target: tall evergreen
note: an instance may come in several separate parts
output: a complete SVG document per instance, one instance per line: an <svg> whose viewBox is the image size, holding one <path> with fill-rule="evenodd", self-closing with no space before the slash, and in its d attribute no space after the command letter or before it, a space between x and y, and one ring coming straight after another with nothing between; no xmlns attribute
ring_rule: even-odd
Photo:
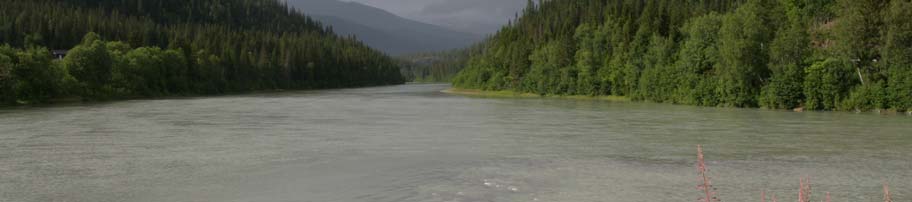
<svg viewBox="0 0 912 202"><path fill-rule="evenodd" d="M886 15L886 29L885 42L882 54L884 58L884 65L886 66L888 73L889 96L890 104L893 108L904 110L912 110L912 2L905 0L893 0L891 3Z"/></svg>
<svg viewBox="0 0 912 202"><path fill-rule="evenodd" d="M525 9L521 18L503 28L486 42L484 50L468 59L467 66L452 80L456 87L489 90L510 90L543 94L566 95L619 95L641 100L711 106L759 107L786 109L801 108L824 110L862 110L879 109L908 110L912 104L912 91L909 65L912 58L909 29L910 13L909 0L686 0L554 0L539 2ZM506 80L520 80L522 85L507 85Z"/></svg>
<svg viewBox="0 0 912 202"><path fill-rule="evenodd" d="M0 51L0 100L6 103L26 103L45 102L58 97L77 96L87 99L103 99L123 97L199 94L214 94L269 89L300 89L346 87L403 83L397 62L384 54L370 48L354 38L337 36L329 28L290 8L278 0L65 0L0 0L0 44L9 44ZM63 61L51 60L49 49L71 50ZM57 86L36 86L31 79L38 83L61 84ZM34 68L53 73L39 75Z"/></svg>
<svg viewBox="0 0 912 202"><path fill-rule="evenodd" d="M771 108L795 108L800 106L802 100L804 100L803 91L804 68L808 66L807 61L809 56L811 56L811 40L808 31L808 17L813 17L813 14L808 15L810 5L803 4L804 1L792 0L782 1L785 12L786 18L785 24L779 26L774 40L770 45L769 55L770 59L768 66L771 73L768 83L762 90L762 94L760 98L760 105Z"/></svg>

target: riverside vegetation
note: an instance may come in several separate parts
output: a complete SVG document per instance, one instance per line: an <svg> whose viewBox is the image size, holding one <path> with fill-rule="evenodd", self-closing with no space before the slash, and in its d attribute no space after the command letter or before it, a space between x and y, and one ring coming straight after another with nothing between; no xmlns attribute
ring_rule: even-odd
<svg viewBox="0 0 912 202"><path fill-rule="evenodd" d="M625 96L635 100L707 106L757 107L781 109L802 108L812 110L860 110L889 109L897 111L912 111L912 3L908 0L669 0L604 0L544 1L530 2L521 17L503 28L486 42L484 50L469 57L466 68L452 80L456 87L496 91L507 90L545 95L608 95Z"/></svg>
<svg viewBox="0 0 912 202"><path fill-rule="evenodd" d="M147 1L137 0L0 0L0 100L0 104L29 104L50 102L56 99L75 97L89 100L176 95L219 94L260 90L328 88L392 84L404 83L396 62L384 54L370 48L353 38L336 36L332 30L276 0L241 0L231 1L209 0L192 1L176 0ZM64 59L55 61L49 49L71 49Z"/></svg>

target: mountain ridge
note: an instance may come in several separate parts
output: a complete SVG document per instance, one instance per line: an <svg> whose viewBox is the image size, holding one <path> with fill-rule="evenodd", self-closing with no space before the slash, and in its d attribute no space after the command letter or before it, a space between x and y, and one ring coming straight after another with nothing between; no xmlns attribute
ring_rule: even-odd
<svg viewBox="0 0 912 202"><path fill-rule="evenodd" d="M470 33L455 31L441 26L409 19L396 15L385 10L355 2L346 2L334 0L286 0L288 5L324 23L340 35L354 35L368 45L393 55L401 55L420 52L434 52L466 47L480 40L484 37Z"/></svg>

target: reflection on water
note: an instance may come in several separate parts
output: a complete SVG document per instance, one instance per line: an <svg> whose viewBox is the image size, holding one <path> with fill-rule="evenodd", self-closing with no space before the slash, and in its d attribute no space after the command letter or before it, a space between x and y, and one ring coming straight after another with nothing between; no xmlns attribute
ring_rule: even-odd
<svg viewBox="0 0 912 202"><path fill-rule="evenodd" d="M724 202L757 200L761 189L778 195L780 199L793 198L800 176L810 175L816 197L831 191L835 201L877 201L883 180L890 182L895 201L912 201L912 117L845 113L797 113L750 109L707 108L658 104L546 99L485 99L442 94L447 85L407 85L372 88L278 93L220 97L129 101L97 104L0 110L0 201L312 201L317 202L488 201L692 201L699 197L695 164L695 144L704 144L710 172Z"/></svg>

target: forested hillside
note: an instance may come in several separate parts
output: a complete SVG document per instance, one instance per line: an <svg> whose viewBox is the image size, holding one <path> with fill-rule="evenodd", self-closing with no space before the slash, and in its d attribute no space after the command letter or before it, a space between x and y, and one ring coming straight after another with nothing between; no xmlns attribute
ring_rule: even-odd
<svg viewBox="0 0 912 202"><path fill-rule="evenodd" d="M468 59L474 55L480 54L484 49L485 43L480 43L466 48L447 51L420 53L406 55L396 57L401 61L400 65L403 75L407 80L417 82L450 82L467 64Z"/></svg>
<svg viewBox="0 0 912 202"><path fill-rule="evenodd" d="M451 30L446 28L401 17L381 9L369 6L361 3L342 0L285 0L291 6L328 25L332 26L333 31L341 35L355 35L366 44L392 55L400 56L422 52L436 52L465 47L483 38L472 34Z"/></svg>
<svg viewBox="0 0 912 202"><path fill-rule="evenodd" d="M80 97L86 99L105 99L125 97L147 97L169 95L210 94L276 89L300 89L346 87L403 83L397 63L387 56L370 48L353 38L337 36L321 24L275 0L31 0L0 0L0 82L0 103L40 103L66 97ZM55 60L49 50L70 50L63 60Z"/></svg>
<svg viewBox="0 0 912 202"><path fill-rule="evenodd" d="M912 110L912 2L906 0L554 0L536 3L525 10L522 18L503 28L492 38L483 54L471 58L466 69L453 80L457 87L493 90L511 90L543 94L574 95L618 95L640 100L710 106L760 107L792 109L801 107L816 110L868 110L875 109Z"/></svg>

